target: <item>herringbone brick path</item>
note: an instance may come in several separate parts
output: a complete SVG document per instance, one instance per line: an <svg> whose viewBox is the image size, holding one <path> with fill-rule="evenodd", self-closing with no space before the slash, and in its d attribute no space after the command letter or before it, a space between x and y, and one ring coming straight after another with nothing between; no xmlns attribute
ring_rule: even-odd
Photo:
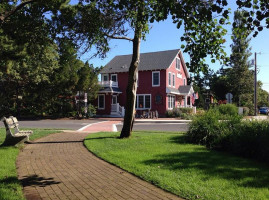
<svg viewBox="0 0 269 200"><path fill-rule="evenodd" d="M114 199L118 200L135 199L181 199L176 196L162 190L98 158L88 151L83 145L83 139L90 133L81 131L79 132L67 132L54 134L40 139L27 145L18 156L17 162L18 178L22 181L24 189L24 193L27 200L32 200L47 199L54 200L58 199L62 200L66 199L75 200ZM112 124L117 122L108 121L91 125L83 131L97 132L98 131L107 131L108 127L112 128Z"/></svg>

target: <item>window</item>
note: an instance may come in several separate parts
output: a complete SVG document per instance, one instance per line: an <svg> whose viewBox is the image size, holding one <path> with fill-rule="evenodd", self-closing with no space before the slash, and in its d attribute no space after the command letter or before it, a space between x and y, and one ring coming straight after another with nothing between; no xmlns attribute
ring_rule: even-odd
<svg viewBox="0 0 269 200"><path fill-rule="evenodd" d="M168 85L171 86L171 73L169 71L168 76Z"/></svg>
<svg viewBox="0 0 269 200"><path fill-rule="evenodd" d="M178 58L176 58L176 69L180 70L180 59Z"/></svg>
<svg viewBox="0 0 269 200"><path fill-rule="evenodd" d="M186 84L186 79L184 77L183 82L184 87Z"/></svg>
<svg viewBox="0 0 269 200"><path fill-rule="evenodd" d="M152 86L160 86L160 72L158 71L156 72L152 72Z"/></svg>
<svg viewBox="0 0 269 200"><path fill-rule="evenodd" d="M98 109L105 109L105 96L103 93L102 95L98 95Z"/></svg>
<svg viewBox="0 0 269 200"><path fill-rule="evenodd" d="M175 108L175 96L171 95L168 95L168 109L172 109Z"/></svg>
<svg viewBox="0 0 269 200"><path fill-rule="evenodd" d="M173 87L175 87L175 74L173 74L172 78L173 76L172 83Z"/></svg>
<svg viewBox="0 0 269 200"><path fill-rule="evenodd" d="M150 109L151 107L151 95L149 94L138 94L136 98L136 108L139 109Z"/></svg>
<svg viewBox="0 0 269 200"><path fill-rule="evenodd" d="M111 81L116 82L117 82L117 74L111 74Z"/></svg>
<svg viewBox="0 0 269 200"><path fill-rule="evenodd" d="M108 81L108 75L106 74L103 75L103 80L101 81Z"/></svg>

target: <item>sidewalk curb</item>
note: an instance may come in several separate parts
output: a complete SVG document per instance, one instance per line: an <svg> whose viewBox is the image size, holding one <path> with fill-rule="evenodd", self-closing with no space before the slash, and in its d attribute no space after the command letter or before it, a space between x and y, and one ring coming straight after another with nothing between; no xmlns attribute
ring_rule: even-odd
<svg viewBox="0 0 269 200"><path fill-rule="evenodd" d="M193 121L191 120L159 120L143 119L144 120L138 119L137 121L137 118L134 122L135 124L138 123L180 123L178 124L183 123L190 123Z"/></svg>

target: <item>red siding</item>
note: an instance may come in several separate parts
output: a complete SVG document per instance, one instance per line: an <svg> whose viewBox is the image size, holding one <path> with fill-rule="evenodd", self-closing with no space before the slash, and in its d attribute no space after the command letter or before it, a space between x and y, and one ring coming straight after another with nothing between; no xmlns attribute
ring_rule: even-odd
<svg viewBox="0 0 269 200"><path fill-rule="evenodd" d="M175 88L179 88L183 83L184 77L186 80L186 86L187 84L187 79L186 74L183 68L182 60L181 59L180 70L176 69L176 59L174 59L170 66L167 70L155 70L160 72L160 86L156 87L152 86L152 71L139 71L137 94L151 94L151 110L158 110L159 115L164 115L168 107L168 98L166 92L166 87L172 87L174 86L169 86L168 81L169 72L171 72L171 81L172 79L172 74L175 73ZM123 73L117 73L118 85L122 93L118 95L118 102L120 105L125 107L126 99L126 91L128 80L128 71ZM107 94L105 100L105 110L97 110L97 114L110 114L112 97L111 94ZM156 105L155 99L156 95L162 95L162 103ZM176 100L177 105L180 100L182 104L184 104L182 98L181 100L177 95ZM181 78L177 77L178 73L182 76ZM95 105L98 105L98 101L96 99ZM111 74L109 74L109 81L111 78ZM116 73L111 73L114 74Z"/></svg>
<svg viewBox="0 0 269 200"><path fill-rule="evenodd" d="M166 81L167 87L173 87L171 82L171 86L169 86L169 79L168 81L169 71L171 74L171 81L172 79L172 74L175 74L175 88L179 89L179 86L183 86L184 84L184 77L185 79L185 83L187 86L187 77L185 72L183 68L182 59L180 59L180 70L176 69L176 57L170 66L166 71ZM181 105L184 105L184 100L177 97L176 100L176 104L180 103L181 100ZM168 98L166 98L166 109L168 109ZM181 78L180 78L177 76L178 74L181 75ZM178 55L177 58L180 58Z"/></svg>

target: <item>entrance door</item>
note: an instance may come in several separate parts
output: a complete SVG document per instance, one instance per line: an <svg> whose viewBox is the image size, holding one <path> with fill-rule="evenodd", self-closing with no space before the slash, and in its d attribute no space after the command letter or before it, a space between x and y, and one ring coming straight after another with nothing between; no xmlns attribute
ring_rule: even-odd
<svg viewBox="0 0 269 200"><path fill-rule="evenodd" d="M116 95L112 95L112 99L111 110L112 112L116 112L117 110L117 96Z"/></svg>

